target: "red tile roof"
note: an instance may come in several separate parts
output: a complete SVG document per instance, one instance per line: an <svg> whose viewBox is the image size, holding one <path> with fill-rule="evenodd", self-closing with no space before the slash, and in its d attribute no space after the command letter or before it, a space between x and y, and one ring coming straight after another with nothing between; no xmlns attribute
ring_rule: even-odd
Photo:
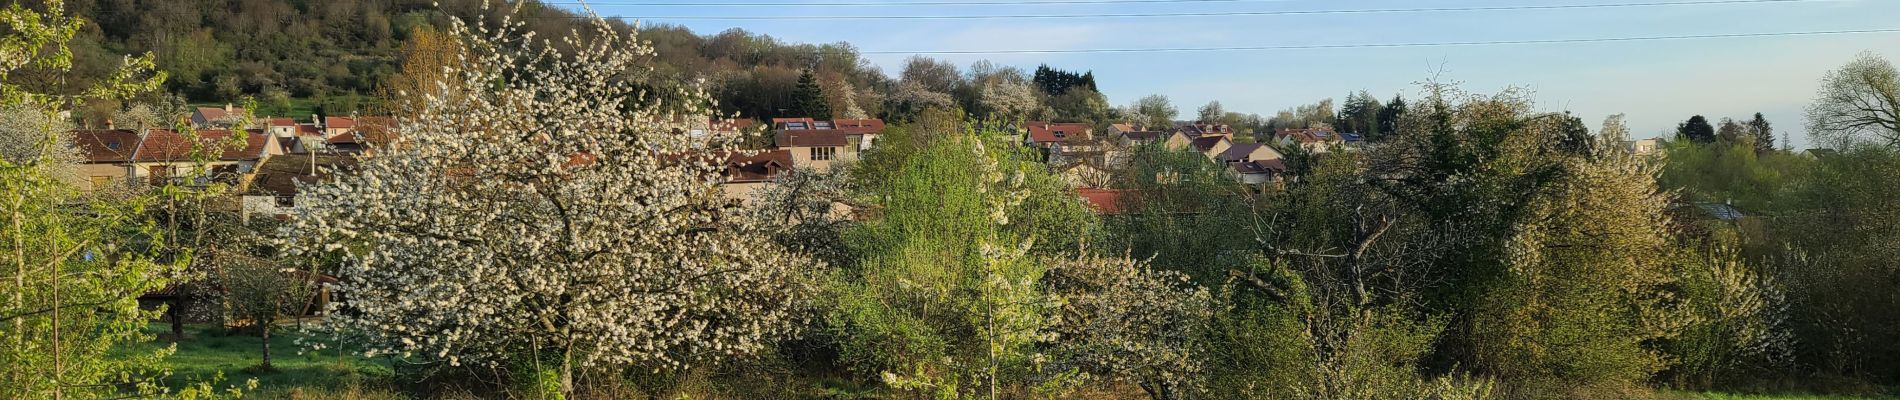
<svg viewBox="0 0 1900 400"><path fill-rule="evenodd" d="M244 108L232 108L228 111L222 107L198 107L196 110L196 116L202 118L203 122L209 122L227 118L233 115L241 115L245 113Z"/></svg>
<svg viewBox="0 0 1900 400"><path fill-rule="evenodd" d="M172 130L152 129L140 144L136 154L136 162L188 161L193 147L191 141L182 134ZM234 146L224 148L218 159L228 161L255 160L260 159L271 137L262 130L247 130L244 146L240 147ZM230 130L205 130L197 132L198 140L206 146L216 146L218 142L235 134Z"/></svg>
<svg viewBox="0 0 1900 400"><path fill-rule="evenodd" d="M853 133L877 133L881 131L885 128L885 123L880 119L837 119L832 121L835 129L841 130Z"/></svg>
<svg viewBox="0 0 1900 400"><path fill-rule="evenodd" d="M1043 144L1060 142L1089 140L1090 128L1088 124L1078 123L1052 123L1039 121L1023 122L1021 127L1029 131L1030 141ZM1056 134L1061 133L1061 138Z"/></svg>
<svg viewBox="0 0 1900 400"><path fill-rule="evenodd" d="M327 129L346 129L353 128L356 124L356 120L351 118L339 117L324 117L324 127Z"/></svg>
<svg viewBox="0 0 1900 400"><path fill-rule="evenodd" d="M117 163L129 161L141 142L137 133L131 130L82 130L72 132L74 144L78 147L86 158L86 162L99 163Z"/></svg>
<svg viewBox="0 0 1900 400"><path fill-rule="evenodd" d="M294 118L268 118L265 123L269 126L293 126L297 125Z"/></svg>
<svg viewBox="0 0 1900 400"><path fill-rule="evenodd" d="M1099 214L1106 215L1122 214L1127 212L1127 201L1128 191L1124 190L1112 189L1081 188L1076 190L1077 194L1094 210Z"/></svg>
<svg viewBox="0 0 1900 400"><path fill-rule="evenodd" d="M1328 130L1317 128L1309 128L1307 129L1281 129L1275 133L1276 139L1284 139L1290 137L1296 142L1301 143L1313 143L1334 140L1339 137Z"/></svg>

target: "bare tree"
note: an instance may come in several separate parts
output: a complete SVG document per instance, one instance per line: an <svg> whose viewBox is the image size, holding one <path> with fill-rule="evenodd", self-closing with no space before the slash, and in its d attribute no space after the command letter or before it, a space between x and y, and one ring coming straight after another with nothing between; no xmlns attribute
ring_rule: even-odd
<svg viewBox="0 0 1900 400"><path fill-rule="evenodd" d="M1807 110L1808 128L1816 143L1841 147L1859 143L1869 143L1900 147L1900 75L1891 63L1871 52L1865 52L1843 67L1827 74L1822 80L1822 85L1813 104Z"/></svg>

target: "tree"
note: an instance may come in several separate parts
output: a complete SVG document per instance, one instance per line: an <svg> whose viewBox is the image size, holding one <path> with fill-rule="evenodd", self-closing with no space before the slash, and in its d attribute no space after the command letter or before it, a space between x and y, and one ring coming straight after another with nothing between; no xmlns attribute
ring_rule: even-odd
<svg viewBox="0 0 1900 400"><path fill-rule="evenodd" d="M1335 127L1342 132L1349 133L1371 134L1376 133L1380 123L1380 114L1385 111L1383 106L1367 92L1363 90L1349 95L1339 112L1338 119Z"/></svg>
<svg viewBox="0 0 1900 400"><path fill-rule="evenodd" d="M952 113L932 112L911 126L887 131L878 148L852 170L854 185L862 189L852 197L870 200L864 207L878 210L878 217L854 226L844 234L852 252L860 255L858 264L844 271L828 286L826 320L847 369L877 378L894 389L942 397L997 397L999 390L1026 389L1041 383L1036 349L1052 303L1039 284L1046 272L1038 257L1071 247L1088 234L1090 215L1058 177L1000 131L979 130Z"/></svg>
<svg viewBox="0 0 1900 400"><path fill-rule="evenodd" d="M431 96L453 96L455 93L445 93L451 78L445 71L459 62L460 58L466 55L461 44L453 36L425 27L411 32L402 45L402 58L400 72L383 81L378 89L378 96L383 102L383 107L389 111L403 110L421 106Z"/></svg>
<svg viewBox="0 0 1900 400"><path fill-rule="evenodd" d="M1731 143L1739 143L1746 138L1752 140L1754 135L1748 131L1748 127L1742 123L1729 118L1723 118L1717 126L1716 137L1721 141Z"/></svg>
<svg viewBox="0 0 1900 400"><path fill-rule="evenodd" d="M793 94L793 102L788 117L805 117L823 120L831 120L831 111L825 94L811 70L807 69L801 75L798 81L796 90Z"/></svg>
<svg viewBox="0 0 1900 400"><path fill-rule="evenodd" d="M1226 112L1219 101L1211 101L1198 109L1198 117L1197 122L1205 124L1218 124L1225 116Z"/></svg>
<svg viewBox="0 0 1900 400"><path fill-rule="evenodd" d="M966 83L956 65L944 61L922 56L914 56L905 60L905 64L900 75L900 82L914 83L931 92L944 93L954 93Z"/></svg>
<svg viewBox="0 0 1900 400"><path fill-rule="evenodd" d="M1401 94L1396 96L1382 108L1378 114L1378 126L1376 134L1368 138L1368 140L1382 140L1396 133L1400 123L1400 119L1403 118L1406 111L1406 105Z"/></svg>
<svg viewBox="0 0 1900 400"><path fill-rule="evenodd" d="M979 103L995 117L1011 121L1020 121L1032 119L1046 119L1048 113L1043 112L1047 109L1042 103L1041 97L1030 84L1022 82L996 82L984 86L981 93Z"/></svg>
<svg viewBox="0 0 1900 400"><path fill-rule="evenodd" d="M520 367L546 365L515 377L557 387L562 396L573 396L591 371L668 371L755 354L795 331L811 286L803 277L821 265L766 239L756 222L717 192L727 158L744 133L687 134L655 126L651 121L708 116L665 113L639 99L648 83L650 47L597 18L588 34L574 33L560 41L577 50L565 56L544 58L550 42L526 34L522 17L483 21L485 34L455 18L451 34L465 46L467 61L447 70L452 90L467 94L457 102L436 98L401 113L404 144L360 161L355 174L303 191L283 236L289 257L341 256L339 306L352 312L329 314L322 329L353 334L367 356L392 355L452 366L465 365L515 371ZM688 87L667 95L703 99L703 91ZM476 135L507 140L465 140Z"/></svg>
<svg viewBox="0 0 1900 400"><path fill-rule="evenodd" d="M1174 107L1166 96L1156 94L1144 97L1138 100L1129 107L1130 117L1139 122L1149 130L1164 130L1172 127L1175 118L1178 114L1178 109Z"/></svg>
<svg viewBox="0 0 1900 400"><path fill-rule="evenodd" d="M1099 124L1110 120L1113 116L1113 109L1104 95L1091 89L1079 89L1069 91L1063 94L1051 97L1048 102L1059 122L1081 122L1093 124Z"/></svg>
<svg viewBox="0 0 1900 400"><path fill-rule="evenodd" d="M274 371L270 342L275 325L285 316L293 316L306 308L306 301L313 293L317 283L314 277L305 272L279 266L275 261L228 250L206 255L218 259L216 263L221 267L223 288L228 292L228 304L233 315L247 320L257 331L261 339L261 362L256 368L263 371Z"/></svg>
<svg viewBox="0 0 1900 400"><path fill-rule="evenodd" d="M1775 150L1775 139L1772 124L1765 119L1760 112L1754 114L1753 118L1747 122L1748 130L1754 137L1754 143L1758 152L1765 153Z"/></svg>
<svg viewBox="0 0 1900 400"><path fill-rule="evenodd" d="M1052 96L1058 96L1066 94L1075 89L1086 89L1092 91L1096 90L1096 85L1092 71L1083 74L1079 74L1069 71L1052 68L1044 64L1039 65L1033 76L1033 83L1047 95Z"/></svg>
<svg viewBox="0 0 1900 400"><path fill-rule="evenodd" d="M150 340L142 329L158 312L140 309L136 297L165 286L181 273L176 263L159 262L153 255L154 226L139 213L149 198L105 199L84 196L57 176L67 158L61 137L67 133L58 114L90 101L118 101L159 88L166 75L153 72L152 56L127 57L111 69L107 79L85 83L76 82L71 44L85 21L66 14L63 1L49 0L35 10L18 1L0 9L0 19L9 27L0 33L0 109L8 113L6 140L33 144L6 143L8 153L0 164L0 215L0 265L5 265L7 278L0 284L0 398L120 398L129 394L155 396L167 391L155 380L166 374L164 359L171 351L122 351L125 346ZM180 390L179 396L217 395L206 383Z"/></svg>
<svg viewBox="0 0 1900 400"><path fill-rule="evenodd" d="M1047 330L1062 362L1103 381L1132 383L1144 389L1153 399L1175 399L1196 397L1202 389L1202 360L1196 355L1197 337L1205 328L1215 305L1207 290L1195 284L1185 274L1150 269L1147 265L1124 256L1111 258L1086 254L1078 257L1063 257L1050 260L1045 284L1051 295L1062 299Z"/></svg>
<svg viewBox="0 0 1900 400"><path fill-rule="evenodd" d="M1696 115L1677 126L1677 137L1699 143L1709 143L1714 142L1717 137L1715 128L1709 123L1707 119L1700 115Z"/></svg>
<svg viewBox="0 0 1900 400"><path fill-rule="evenodd" d="M1871 52L1861 54L1853 61L1839 69L1828 73L1823 79L1815 100L1807 109L1807 126L1817 144L1839 147L1860 143L1869 143L1900 148L1900 75L1891 63Z"/></svg>

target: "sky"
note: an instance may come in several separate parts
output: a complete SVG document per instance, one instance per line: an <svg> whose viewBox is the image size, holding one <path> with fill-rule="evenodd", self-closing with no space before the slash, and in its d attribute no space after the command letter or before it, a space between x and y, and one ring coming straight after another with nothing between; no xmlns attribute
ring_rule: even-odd
<svg viewBox="0 0 1900 400"><path fill-rule="evenodd" d="M1857 30L1900 29L1900 0L1760 0L1713 2L1706 0L1140 0L1022 0L1046 4L920 5L905 2L983 2L979 0L588 0L598 14L685 26L705 36L737 27L790 42L817 43L849 42L889 76L899 73L904 59L920 51L1070 50L1344 45L1586 39ZM1573 112L1593 126L1610 114L1625 113L1634 137L1671 136L1676 124L1692 115L1743 120L1759 111L1799 148L1806 144L1802 115L1822 76L1867 50L1891 59L1900 56L1900 32L1827 35L1568 43L1225 51L929 55L964 65L983 59L1032 71L1039 63L1070 70L1093 70L1100 90L1117 106L1149 94L1165 94L1189 119L1198 106L1218 99L1228 111L1269 115L1286 108L1365 90L1384 100L1398 94L1417 98L1419 81L1432 78L1462 82L1462 89L1485 94L1515 85L1534 91L1540 110ZM1159 13L1204 15L1153 17L924 19L798 19L738 20L666 18L681 17L1101 15ZM1205 15L1300 11L1685 3L1665 6L1254 15ZM577 0L543 0L578 10ZM753 5L728 7L711 4L744 2Z"/></svg>

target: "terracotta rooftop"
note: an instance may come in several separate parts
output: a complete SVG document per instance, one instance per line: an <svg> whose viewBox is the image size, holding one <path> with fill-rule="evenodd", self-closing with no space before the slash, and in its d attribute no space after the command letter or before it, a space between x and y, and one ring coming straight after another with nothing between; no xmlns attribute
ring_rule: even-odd
<svg viewBox="0 0 1900 400"><path fill-rule="evenodd" d="M776 147L842 147L848 145L849 141L847 137L851 132L832 129L805 129L803 130L781 130L774 135L774 143Z"/></svg>
<svg viewBox="0 0 1900 400"><path fill-rule="evenodd" d="M1122 214L1127 212L1126 196L1128 191L1115 189L1080 188L1075 191L1097 214L1110 215Z"/></svg>
<svg viewBox="0 0 1900 400"><path fill-rule="evenodd" d="M1022 128L1028 130L1030 140L1036 143L1052 143L1074 141L1084 141L1090 139L1090 128L1088 124L1078 123L1052 123L1040 121L1032 121L1021 124Z"/></svg>
<svg viewBox="0 0 1900 400"><path fill-rule="evenodd" d="M86 158L86 162L97 163L117 163L129 161L139 145L140 140L137 133L131 130L81 130L72 132L74 144Z"/></svg>
<svg viewBox="0 0 1900 400"><path fill-rule="evenodd" d="M191 157L192 143L186 136L176 131L160 129L152 129L140 144L133 161L144 162L188 161ZM269 135L261 130L248 130L243 147L233 146L223 149L218 159L228 161L255 160L260 159L270 139ZM235 134L230 130L205 130L197 132L198 139L205 146L216 146L218 142Z"/></svg>

